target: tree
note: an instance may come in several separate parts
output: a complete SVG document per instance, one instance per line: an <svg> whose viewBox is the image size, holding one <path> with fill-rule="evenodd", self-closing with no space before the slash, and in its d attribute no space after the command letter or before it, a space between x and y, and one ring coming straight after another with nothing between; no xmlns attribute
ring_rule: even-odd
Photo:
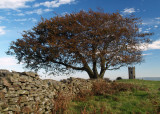
<svg viewBox="0 0 160 114"><path fill-rule="evenodd" d="M141 63L143 59L142 58L142 51L140 48L141 44L145 44L148 43L151 33L140 33L138 26L141 22L140 19L133 16L124 17L117 12L111 14L98 11L89 10L88 12L82 11L75 13L67 14L64 16L58 16L48 19L43 19L34 27L29 31L25 31L22 35L22 39L18 39L12 42L9 51L6 53L9 55L15 55L19 62L25 63L26 67L34 70L38 70L42 68L53 73L68 73L74 70L81 71L86 71L90 78L103 78L106 70L115 70L127 65Z"/></svg>

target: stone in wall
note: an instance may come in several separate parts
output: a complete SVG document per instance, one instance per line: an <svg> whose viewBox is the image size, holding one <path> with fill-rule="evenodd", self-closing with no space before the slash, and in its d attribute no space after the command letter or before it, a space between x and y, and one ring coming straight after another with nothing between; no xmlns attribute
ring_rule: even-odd
<svg viewBox="0 0 160 114"><path fill-rule="evenodd" d="M51 113L54 107L54 99L58 97L57 93L61 93L62 92L68 97L73 97L81 91L86 90L91 90L92 88L93 83L100 80L101 79L96 80L92 80L88 79L89 80L83 79L70 77L70 78L59 81L57 81L49 79L44 80L40 79L38 74L31 72L19 72L13 71L11 72L7 70L0 70L0 114L7 113L14 114L15 112L28 113L34 114L36 112L48 114Z"/></svg>
<svg viewBox="0 0 160 114"><path fill-rule="evenodd" d="M4 70L0 70L0 113L6 113L10 112L14 113L15 112L22 112L26 110L27 109L31 112L37 111L38 113L38 110L42 113L47 111L51 112L53 108L54 105L51 99L54 99L55 93L56 92L54 88L52 87L49 88L49 85L42 80L41 80L37 74L30 72L21 72L23 73L15 72L11 72ZM37 106L38 109L36 109Z"/></svg>

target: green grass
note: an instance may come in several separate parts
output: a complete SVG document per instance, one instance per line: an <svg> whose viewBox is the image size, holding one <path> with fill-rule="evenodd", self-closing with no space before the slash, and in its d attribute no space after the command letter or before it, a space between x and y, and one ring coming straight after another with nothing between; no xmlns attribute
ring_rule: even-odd
<svg viewBox="0 0 160 114"><path fill-rule="evenodd" d="M160 85L160 81L153 81L135 80L119 80L118 83L130 83L135 84L142 87L148 88L148 90L137 90L121 92L115 94L109 95L109 94L101 96L94 96L89 99L85 101L79 101L73 100L70 104L69 109L66 111L75 114L84 114L102 114L100 113L107 114L147 114L145 113L152 114L156 114L160 113L160 89L159 91Z"/></svg>

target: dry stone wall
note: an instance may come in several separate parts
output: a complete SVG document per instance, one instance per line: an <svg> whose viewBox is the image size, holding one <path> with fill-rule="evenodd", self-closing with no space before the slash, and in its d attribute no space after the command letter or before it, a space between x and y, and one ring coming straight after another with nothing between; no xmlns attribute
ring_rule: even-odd
<svg viewBox="0 0 160 114"><path fill-rule="evenodd" d="M88 89L92 89L92 80L88 80L77 78L71 78L59 81L51 80L52 79L43 80L39 78L38 74L31 72L16 72L14 71L10 72L6 70L0 70L0 113L7 114L13 114L16 112L20 112L33 114L36 112L47 114L51 113L54 107L54 100L57 96L57 93L63 91L66 95L73 96L77 94L81 91Z"/></svg>

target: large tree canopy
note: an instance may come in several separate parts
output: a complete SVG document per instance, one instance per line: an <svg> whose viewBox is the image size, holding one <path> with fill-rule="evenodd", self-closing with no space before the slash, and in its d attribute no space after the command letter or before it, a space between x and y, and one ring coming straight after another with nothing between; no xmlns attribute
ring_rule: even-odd
<svg viewBox="0 0 160 114"><path fill-rule="evenodd" d="M140 23L140 19L136 18L133 16L124 17L117 12L112 14L101 12L100 11L96 12L89 10L88 12L82 11L75 13L67 14L64 16L58 16L48 19L43 19L34 27L30 31L26 31L22 34L23 38L12 42L9 51L6 53L10 55L15 55L18 61L26 64L26 68L30 68L36 70L43 68L47 71L51 71L54 73L67 73L72 71L70 70L86 71L90 78L103 78L106 70L112 70L117 69L123 66L139 63L142 61L142 51L140 48L141 44L145 44L149 41L148 37L152 33L140 33L138 27Z"/></svg>

